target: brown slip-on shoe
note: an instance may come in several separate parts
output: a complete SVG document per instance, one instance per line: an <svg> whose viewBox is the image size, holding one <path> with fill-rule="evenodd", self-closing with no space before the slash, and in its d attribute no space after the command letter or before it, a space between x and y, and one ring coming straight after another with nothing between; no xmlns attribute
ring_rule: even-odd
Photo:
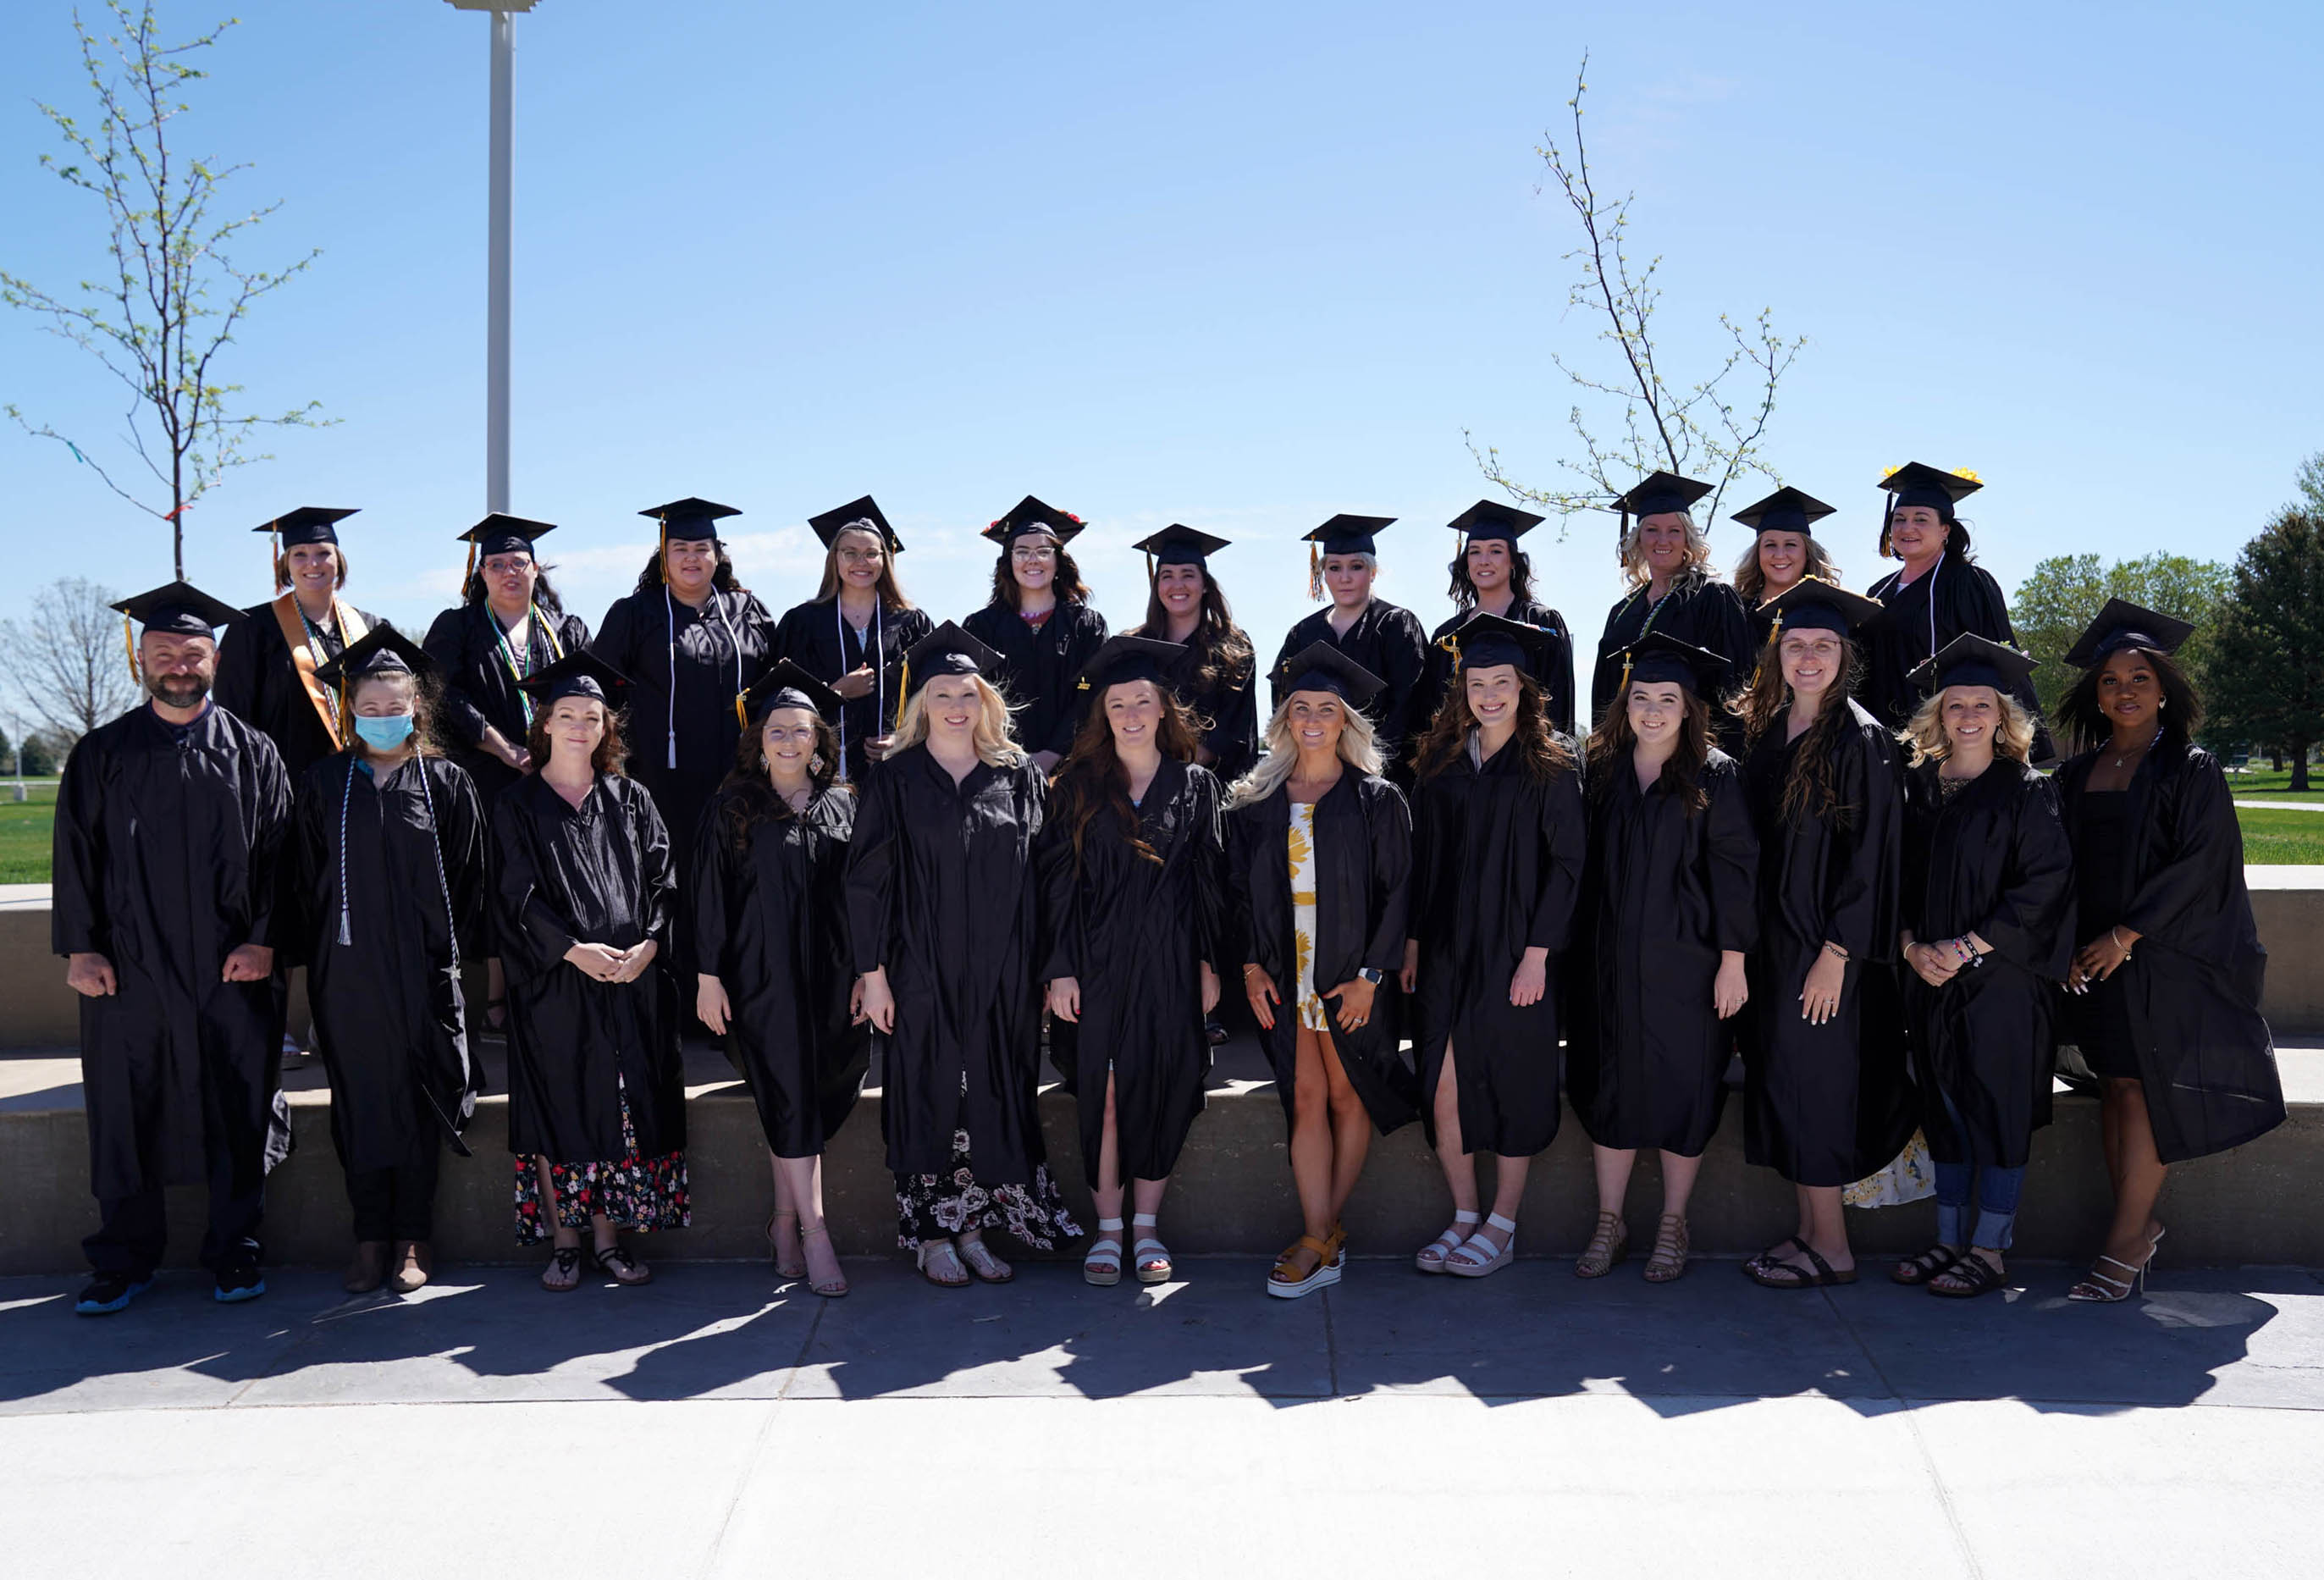
<svg viewBox="0 0 2324 1580"><path fill-rule="evenodd" d="M351 1294L364 1294L377 1290L385 1280L389 1244L385 1242L362 1241L356 1243L355 1253L343 1280L343 1289Z"/></svg>
<svg viewBox="0 0 2324 1580"><path fill-rule="evenodd" d="M392 1260L394 1270L389 1286L399 1295L413 1293L426 1285L432 1271L432 1258L428 1243L423 1242L401 1242L397 1243Z"/></svg>

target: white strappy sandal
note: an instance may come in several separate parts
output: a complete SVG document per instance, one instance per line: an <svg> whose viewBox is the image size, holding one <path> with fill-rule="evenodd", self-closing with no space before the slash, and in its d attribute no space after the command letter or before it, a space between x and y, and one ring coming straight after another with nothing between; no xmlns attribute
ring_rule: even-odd
<svg viewBox="0 0 2324 1580"><path fill-rule="evenodd" d="M1157 1284L1169 1281L1175 1274L1175 1269L1167 1246L1149 1233L1137 1238L1132 1253L1136 1280L1142 1284ZM1134 1214L1130 1220L1132 1227L1142 1230L1152 1230L1157 1224L1157 1215L1152 1214ZM1148 1267L1148 1262L1159 1262L1159 1267Z"/></svg>
<svg viewBox="0 0 2324 1580"><path fill-rule="evenodd" d="M1098 1287L1112 1287L1120 1281L1122 1265L1120 1232L1123 1228L1123 1219L1116 1218L1100 1218L1097 1224L1099 1235L1084 1256L1083 1271L1085 1283Z"/></svg>
<svg viewBox="0 0 2324 1580"><path fill-rule="evenodd" d="M1498 1248L1480 1233L1471 1237L1447 1256L1444 1270L1454 1276L1467 1278L1482 1278L1499 1270L1513 1259L1516 1223L1496 1213L1487 1215L1486 1224L1507 1233L1508 1240Z"/></svg>
<svg viewBox="0 0 2324 1580"><path fill-rule="evenodd" d="M1480 1215L1474 1211L1456 1211L1453 1215L1453 1224L1416 1254L1416 1265L1420 1273L1439 1274L1446 1271L1447 1258L1469 1238L1464 1227L1480 1223Z"/></svg>

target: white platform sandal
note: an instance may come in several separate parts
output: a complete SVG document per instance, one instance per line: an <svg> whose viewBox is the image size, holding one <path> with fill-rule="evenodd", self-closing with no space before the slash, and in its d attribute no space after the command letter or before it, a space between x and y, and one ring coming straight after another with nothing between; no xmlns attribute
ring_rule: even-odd
<svg viewBox="0 0 2324 1580"><path fill-rule="evenodd" d="M1496 1213L1487 1215L1486 1224L1507 1233L1508 1240L1498 1248L1480 1234L1473 1235L1447 1256L1444 1270L1454 1276L1467 1278L1482 1278L1499 1270L1513 1259L1516 1223Z"/></svg>
<svg viewBox="0 0 2324 1580"><path fill-rule="evenodd" d="M1167 1246L1150 1234L1139 1235L1133 1247L1132 1259L1137 1280L1142 1284L1157 1284L1169 1281L1174 1276L1175 1269ZM1150 1231L1157 1226L1157 1215L1152 1214L1134 1214L1130 1221L1133 1228ZM1159 1262L1159 1267L1148 1267L1148 1262Z"/></svg>
<svg viewBox="0 0 2324 1580"><path fill-rule="evenodd" d="M1446 1270L1447 1258L1470 1237L1464 1226L1478 1224L1481 1217L1476 1211L1456 1211L1453 1215L1453 1223L1434 1240L1416 1252L1415 1261L1417 1270L1425 1274L1440 1274Z"/></svg>
<svg viewBox="0 0 2324 1580"><path fill-rule="evenodd" d="M1084 1256L1083 1270L1085 1282L1095 1287L1112 1287L1120 1282L1122 1265L1120 1233L1124 1226L1121 1218L1101 1218L1097 1224L1099 1235Z"/></svg>

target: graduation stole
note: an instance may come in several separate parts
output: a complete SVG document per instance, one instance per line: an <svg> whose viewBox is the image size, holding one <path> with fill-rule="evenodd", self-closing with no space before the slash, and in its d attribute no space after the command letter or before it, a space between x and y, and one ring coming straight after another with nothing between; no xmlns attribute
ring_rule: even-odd
<svg viewBox="0 0 2324 1580"><path fill-rule="evenodd" d="M318 679L319 659L308 639L308 624L292 592L287 590L272 601L272 608L292 660L299 680L334 747L343 749L346 742L331 694ZM357 612L335 596L333 602L334 617L344 646L352 646L368 633Z"/></svg>

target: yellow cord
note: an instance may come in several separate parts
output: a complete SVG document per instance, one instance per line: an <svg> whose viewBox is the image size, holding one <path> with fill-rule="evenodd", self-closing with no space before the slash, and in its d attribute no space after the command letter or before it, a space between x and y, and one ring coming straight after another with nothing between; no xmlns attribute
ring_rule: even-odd
<svg viewBox="0 0 2324 1580"><path fill-rule="evenodd" d="M137 660L132 617L124 612L122 623L125 651L130 677L135 682L142 684L142 678Z"/></svg>

